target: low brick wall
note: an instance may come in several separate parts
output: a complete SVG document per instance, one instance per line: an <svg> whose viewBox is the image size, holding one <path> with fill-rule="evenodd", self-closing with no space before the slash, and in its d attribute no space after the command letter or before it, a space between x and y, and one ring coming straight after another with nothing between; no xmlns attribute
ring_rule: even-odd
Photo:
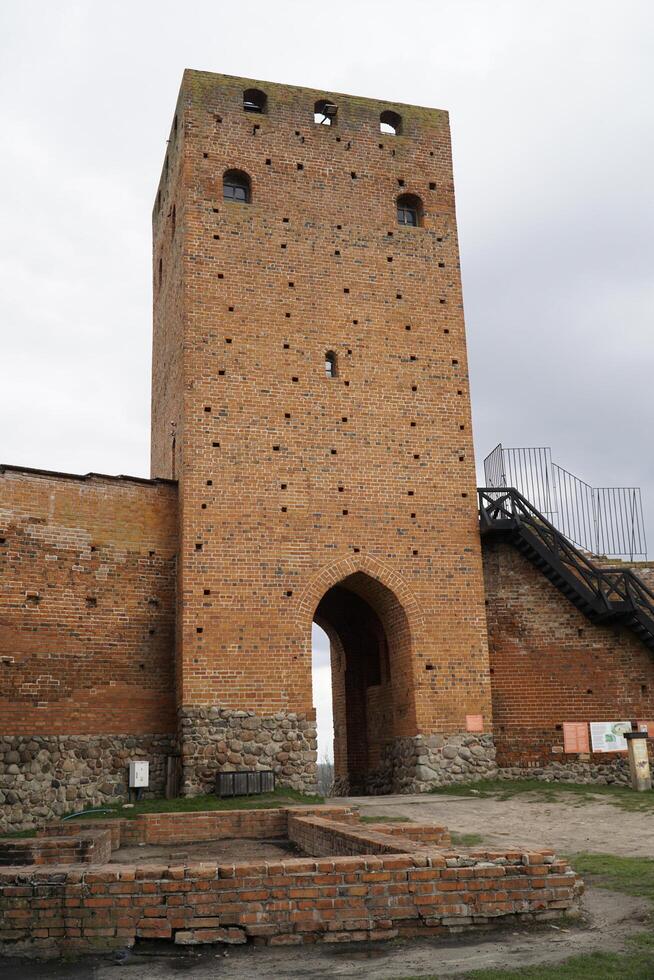
<svg viewBox="0 0 654 980"><path fill-rule="evenodd" d="M429 824L422 825L409 822L399 822L391 824L366 824L367 829L393 836L399 836L413 842L434 844L440 847L451 847L451 835L446 827Z"/></svg>
<svg viewBox="0 0 654 980"><path fill-rule="evenodd" d="M0 866L40 865L85 864L104 864L110 860L112 848L111 833L107 829L84 830L83 834L71 836L42 836L30 839L0 839Z"/></svg>
<svg viewBox="0 0 654 980"><path fill-rule="evenodd" d="M425 841L440 844L450 844L450 838L446 828L421 826L406 823L391 829L386 825L349 825L330 819L313 815L303 816L288 814L288 838L307 855L318 857L324 856L399 853L405 853L425 848Z"/></svg>
<svg viewBox="0 0 654 980"><path fill-rule="evenodd" d="M123 819L89 820L62 821L49 824L43 829L37 832L37 839L48 838L64 838L78 836L95 831L108 831L112 852L124 843L123 836L125 825L131 822Z"/></svg>
<svg viewBox="0 0 654 980"><path fill-rule="evenodd" d="M0 948L5 954L50 956L133 945L140 938L174 939L177 944L263 942L286 944L384 939L409 934L438 934L485 927L508 917L554 917L572 909L583 886L577 875L551 852L451 850L447 828L424 825L360 825L356 811L350 808L298 807L274 810L155 814L120 820L56 825L57 835L11 842L18 847L29 843L35 855L57 847L61 856L80 839L102 840L108 860L111 850L126 842L172 843L240 836L287 836L311 857L239 864L139 865L114 864L0 867Z"/></svg>
<svg viewBox="0 0 654 980"><path fill-rule="evenodd" d="M233 838L287 838L288 826L292 814L302 815L318 811L326 817L341 820L351 817L357 819L356 812L347 807L319 808L298 807L254 810L145 814L138 817L135 822L139 824L140 839L148 844L183 843L194 841Z"/></svg>
<svg viewBox="0 0 654 980"><path fill-rule="evenodd" d="M548 917L570 910L582 888L580 880L564 861L556 861L551 852L471 852L465 856L451 851L292 860L238 865L210 863L171 867L112 865L92 868L0 869L0 939L5 953L48 955L129 946L139 938L173 938L177 943L244 942L251 937L274 945L383 939L405 934L438 934L485 926L507 916Z"/></svg>
<svg viewBox="0 0 654 980"><path fill-rule="evenodd" d="M356 808L351 807L299 806L253 810L180 812L141 814L134 818L94 819L59 822L47 825L45 829L39 832L38 837L63 837L79 835L89 830L109 829L111 836L111 849L140 843L157 844L177 844L207 840L217 840L231 838L259 839L288 837L288 823L290 815L303 816L315 813L342 823L357 822L359 818Z"/></svg>

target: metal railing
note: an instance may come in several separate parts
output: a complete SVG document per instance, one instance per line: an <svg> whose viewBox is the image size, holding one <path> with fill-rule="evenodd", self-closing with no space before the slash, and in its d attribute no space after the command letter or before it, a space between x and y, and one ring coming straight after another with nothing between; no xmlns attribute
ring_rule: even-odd
<svg viewBox="0 0 654 980"><path fill-rule="evenodd" d="M485 483L487 487L514 487L568 539L592 555L634 560L647 558L647 550L640 488L628 487L595 488L552 461L549 447L504 448L501 443L484 460Z"/></svg>
<svg viewBox="0 0 654 980"><path fill-rule="evenodd" d="M478 492L481 525L482 531L519 527L523 536L533 546L537 541L560 569L564 569L579 593L594 601L595 612L620 613L627 609L633 610L636 616L654 630L654 594L632 570L595 564L583 552L579 550L516 489L479 488Z"/></svg>

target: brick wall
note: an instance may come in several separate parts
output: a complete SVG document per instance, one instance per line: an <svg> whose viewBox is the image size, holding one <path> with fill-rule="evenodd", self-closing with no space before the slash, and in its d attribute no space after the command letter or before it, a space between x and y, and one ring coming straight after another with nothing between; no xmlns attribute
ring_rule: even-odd
<svg viewBox="0 0 654 980"><path fill-rule="evenodd" d="M220 812L143 814L136 820L142 827L141 835L144 842L152 844L165 843L179 843L201 840L214 840L226 838L287 838L289 821L292 815L310 812L305 808L288 808ZM329 818L347 819L348 814L355 814L350 808L324 808L319 809Z"/></svg>
<svg viewBox="0 0 654 980"><path fill-rule="evenodd" d="M13 955L47 955L130 946L139 938L171 939L180 944L211 942L239 943L252 939L273 945L387 939L402 935L429 935L487 927L489 923L517 919L553 918L573 909L582 884L565 862L556 860L551 852L473 851L462 854L445 850L440 852L289 860L277 862L220 865L213 862L165 867L156 865L0 869L0 940L3 952Z"/></svg>
<svg viewBox="0 0 654 980"><path fill-rule="evenodd" d="M108 829L85 829L83 833L77 836L42 836L32 839L0 839L0 865L7 866L17 865L72 864L104 864L110 861L112 848L111 833Z"/></svg>
<svg viewBox="0 0 654 980"><path fill-rule="evenodd" d="M358 822L358 811L351 807L332 807L320 805L319 807L297 807L224 811L170 812L146 813L133 818L111 819L78 819L48 824L38 837L50 837L81 836L91 830L106 830L110 832L111 849L139 843L156 844L174 844L205 840L219 840L227 838L288 838L288 819L317 812L326 819L337 820L342 824Z"/></svg>
<svg viewBox="0 0 654 980"><path fill-rule="evenodd" d="M544 767L567 767L576 780L627 778L626 754L594 753L588 757L563 753L563 723L577 721L650 720L654 718L654 657L631 631L619 626L594 625L563 596L532 564L507 543L485 541L483 546L496 747L501 767L535 767L537 776Z"/></svg>
<svg viewBox="0 0 654 980"><path fill-rule="evenodd" d="M151 791L163 793L165 756L173 750L176 728L173 663L176 583L176 487L166 482L94 475L81 477L8 467L0 467L0 776L0 830L24 830L71 810L114 800L125 793L128 761L145 757L151 763Z"/></svg>
<svg viewBox="0 0 654 980"><path fill-rule="evenodd" d="M403 823L398 822L390 824L383 823L377 824L367 823L367 829L376 831L392 837L398 836L417 844L435 844L439 846L451 846L450 834L446 827L429 824L422 825L410 822Z"/></svg>
<svg viewBox="0 0 654 980"><path fill-rule="evenodd" d="M317 606L329 587L340 584L372 603L386 633L394 666L388 709L390 739L437 731L461 732L467 713L482 713L490 726L490 699L465 343L448 119L446 112L346 96L329 96L339 107L334 127L314 125L314 102L326 93L197 72L185 73L154 212L154 324L152 474L171 477L175 427L175 475L180 481L180 585L185 601L179 624L179 699L189 724L183 742L191 745L198 706L253 710L265 720L287 711L312 724L310 627ZM229 167L248 172L253 192L250 205L224 202L221 178ZM422 228L402 227L396 220L396 197L404 191L420 195L425 213ZM253 85L267 91L266 114L243 112L243 91ZM391 107L402 115L402 134L389 137L379 131L379 113ZM336 378L326 378L324 363L327 350L337 354ZM371 595L370 582L381 583L396 603ZM186 786L193 786L194 750L186 766ZM307 761L303 783L311 786L315 772Z"/></svg>
<svg viewBox="0 0 654 980"><path fill-rule="evenodd" d="M446 828L438 827L423 828L419 826L403 825L403 832L396 830L395 834L387 832L385 825L372 826L368 825L347 825L318 815L300 816L289 814L288 825L288 837L307 855L318 857L332 855L349 856L363 854L403 853L424 850L426 843L442 845L450 843L450 838ZM427 840L421 840L410 836L412 829L418 835L423 832Z"/></svg>
<svg viewBox="0 0 654 980"><path fill-rule="evenodd" d="M176 488L164 482L97 476L77 477L2 467L0 471L0 671L0 735L149 734L175 731L173 675L176 531Z"/></svg>

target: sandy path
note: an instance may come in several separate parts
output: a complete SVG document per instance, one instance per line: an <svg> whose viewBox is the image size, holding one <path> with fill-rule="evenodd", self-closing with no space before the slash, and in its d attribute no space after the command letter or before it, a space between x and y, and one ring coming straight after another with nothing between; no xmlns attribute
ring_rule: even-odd
<svg viewBox="0 0 654 980"><path fill-rule="evenodd" d="M535 794L523 794L505 801L489 798L472 798L453 796L400 796L348 798L347 802L355 803L360 806L362 815L379 816L401 816L414 821L444 824L452 831L463 833L477 833L483 836L483 842L503 847L522 844L532 847L545 846L554 848L558 853L568 855L583 851L602 852L616 855L654 857L654 812L630 812L606 802L600 797L594 802L576 802L566 795L560 803L545 803Z"/></svg>

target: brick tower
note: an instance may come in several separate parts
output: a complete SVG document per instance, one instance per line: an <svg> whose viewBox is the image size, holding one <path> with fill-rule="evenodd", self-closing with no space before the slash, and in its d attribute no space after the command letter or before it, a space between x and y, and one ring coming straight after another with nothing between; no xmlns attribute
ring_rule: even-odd
<svg viewBox="0 0 654 980"><path fill-rule="evenodd" d="M489 672L466 356L448 119L446 112L187 70L182 84L153 215L154 319L151 475L179 480L179 548L176 658L178 714L186 793L209 790L219 768L274 768L282 782L306 789L314 786L316 747L311 682L311 623L317 621L331 638L336 773L342 787L363 791L415 789L489 770L493 764ZM485 735L468 735L482 716Z"/></svg>

